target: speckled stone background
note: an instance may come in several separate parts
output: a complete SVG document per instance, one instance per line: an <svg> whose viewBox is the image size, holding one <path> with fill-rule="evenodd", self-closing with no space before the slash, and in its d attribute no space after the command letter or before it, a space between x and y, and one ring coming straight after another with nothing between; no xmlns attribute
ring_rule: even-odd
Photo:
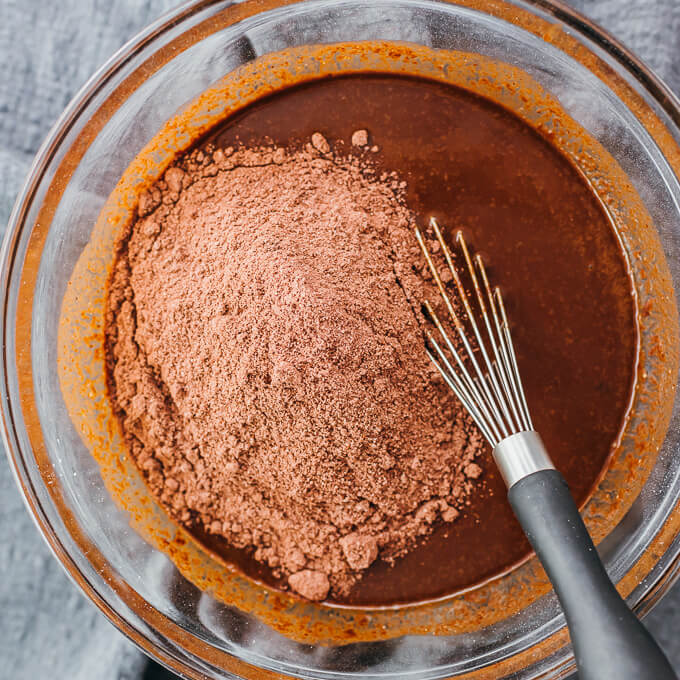
<svg viewBox="0 0 680 680"><path fill-rule="evenodd" d="M70 99L100 65L142 27L178 3L171 0L0 0L0 228L4 230L15 198L39 144ZM166 677L114 629L71 584L42 541L22 503L6 461L0 457L0 680L31 680L48 677L57 680L132 680ZM646 61L676 92L680 93L680 0L572 0L571 5L607 29ZM680 585L676 587L646 620L680 672Z"/></svg>

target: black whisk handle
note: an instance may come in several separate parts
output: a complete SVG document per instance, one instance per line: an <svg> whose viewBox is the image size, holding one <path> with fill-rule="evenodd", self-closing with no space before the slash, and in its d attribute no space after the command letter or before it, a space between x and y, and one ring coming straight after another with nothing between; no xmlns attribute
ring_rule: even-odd
<svg viewBox="0 0 680 680"><path fill-rule="evenodd" d="M565 615L581 680L677 680L677 676L661 649L643 625L625 603L608 577L562 475L556 470L545 469L532 473L513 484L509 489L508 498L519 521L552 583Z"/></svg>

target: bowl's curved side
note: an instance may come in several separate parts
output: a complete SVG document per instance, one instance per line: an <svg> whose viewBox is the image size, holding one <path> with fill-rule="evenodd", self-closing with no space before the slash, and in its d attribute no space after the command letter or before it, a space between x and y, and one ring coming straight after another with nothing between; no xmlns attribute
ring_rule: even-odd
<svg viewBox="0 0 680 680"><path fill-rule="evenodd" d="M5 445L30 511L59 560L82 589L132 640L175 670L196 676L205 671L218 678L230 672L246 677L276 675L256 668L269 665L284 670L284 666L251 655L248 661L237 659L222 646L192 633L149 604L107 561L70 509L58 487L61 481L52 463L36 402L36 387L41 381L34 373L34 305L40 293L39 273L50 226L69 180L89 146L124 101L178 53L219 30L224 30L253 15L288 4L247 2L230 8L218 3L203 2L188 5L148 29L111 60L74 100L43 146L15 208L1 255L2 271L0 286L4 302L3 345L5 349L0 383ZM656 324L641 362L641 371L651 368L662 398L647 403L661 407L651 429L646 425L633 436L638 454L622 460L622 477L607 490L601 502L586 509L587 519L596 527L605 506L619 509L606 517L620 519L634 498L634 488L624 480L644 480L646 472L636 465L649 460L644 451L660 445L670 413L677 372L677 346L676 306L671 280L653 226L642 210L632 221L638 225L638 240L628 244L629 257L645 239L652 241L642 248L641 272L658 265L658 275L639 282L645 298L658 300L658 307L640 307ZM664 155L676 176L680 175L680 152L667 123L645 99L644 84L634 86L576 39L543 18L509 4L470 2L471 7L511 21L555 46L598 76L632 111ZM678 509L667 499L657 508L658 522L644 544L639 561L622 576L621 591L633 594L633 603L644 602L653 585L658 593L677 573L680 525ZM525 650L505 648L479 656L480 669L468 677L500 677L532 667L532 674L551 667L565 673L570 669L565 630L552 620L554 633ZM481 625L488 599L478 593L466 595ZM409 632L430 632L434 611L429 609ZM630 206L610 204L610 213L622 209L630 221ZM352 618L363 630L374 627L376 622ZM463 632L458 624L449 622L440 632ZM316 677L314 669L299 667L298 675ZM436 670L437 674L455 672L456 663ZM649 573L657 575L656 583L640 585ZM674 451L675 441L667 441L662 452ZM110 441L116 434L102 422ZM157 163L146 171L148 177L160 167ZM394 612L385 612L386 620L398 618ZM335 621L347 622L342 614ZM491 660L494 666L480 668ZM153 42L162 38L161 48ZM346 612L351 618L360 613Z"/></svg>

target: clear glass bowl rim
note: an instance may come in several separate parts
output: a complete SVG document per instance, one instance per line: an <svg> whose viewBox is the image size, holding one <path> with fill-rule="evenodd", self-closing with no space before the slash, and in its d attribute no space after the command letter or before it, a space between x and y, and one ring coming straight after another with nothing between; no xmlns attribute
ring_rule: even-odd
<svg viewBox="0 0 680 680"><path fill-rule="evenodd" d="M225 4L220 0L188 0L176 8L162 15L121 47L78 91L51 129L38 151L14 204L0 252L0 296L4 309L0 329L4 358L0 366L0 391L2 423L1 434L10 465L28 510L45 541L70 578L122 633L142 650L181 675L192 670L179 658L173 658L152 639L113 608L79 568L50 524L37 496L32 489L24 468L24 453L20 450L9 405L11 398L7 377L7 332L13 328L14 320L8 317L8 299L12 292L12 273L16 245L23 230L33 227L24 218L42 180L45 170L73 124L97 95L103 85L143 48L172 28L176 28L195 14L214 5ZM509 5L517 4L528 9L549 15L576 34L592 43L620 66L668 118L675 128L675 138L680 140L680 98L638 57L601 27L559 0L506 0ZM634 607L639 615L647 614L660 600L680 576L680 541L675 540L659 559L655 568L654 581ZM561 677L573 670L573 658L551 670Z"/></svg>

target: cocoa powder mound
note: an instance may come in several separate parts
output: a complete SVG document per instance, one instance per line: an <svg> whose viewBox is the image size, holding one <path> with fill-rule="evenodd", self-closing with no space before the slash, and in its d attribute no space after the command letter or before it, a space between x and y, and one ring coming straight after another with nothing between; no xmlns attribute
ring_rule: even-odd
<svg viewBox="0 0 680 680"><path fill-rule="evenodd" d="M481 470L473 461L483 447L481 436L431 366L424 351L421 300L436 297L421 272L423 263L413 234L415 218L402 201L403 184L393 175L378 175L367 159L337 156L321 134L301 148L212 149L193 152L177 160L160 181L140 198L138 217L120 239L107 302L106 335L107 368L112 403L132 455L152 491L176 520L222 536L269 566L298 594L313 600L344 594L378 556L390 562L409 550L439 522L455 521Z"/></svg>

